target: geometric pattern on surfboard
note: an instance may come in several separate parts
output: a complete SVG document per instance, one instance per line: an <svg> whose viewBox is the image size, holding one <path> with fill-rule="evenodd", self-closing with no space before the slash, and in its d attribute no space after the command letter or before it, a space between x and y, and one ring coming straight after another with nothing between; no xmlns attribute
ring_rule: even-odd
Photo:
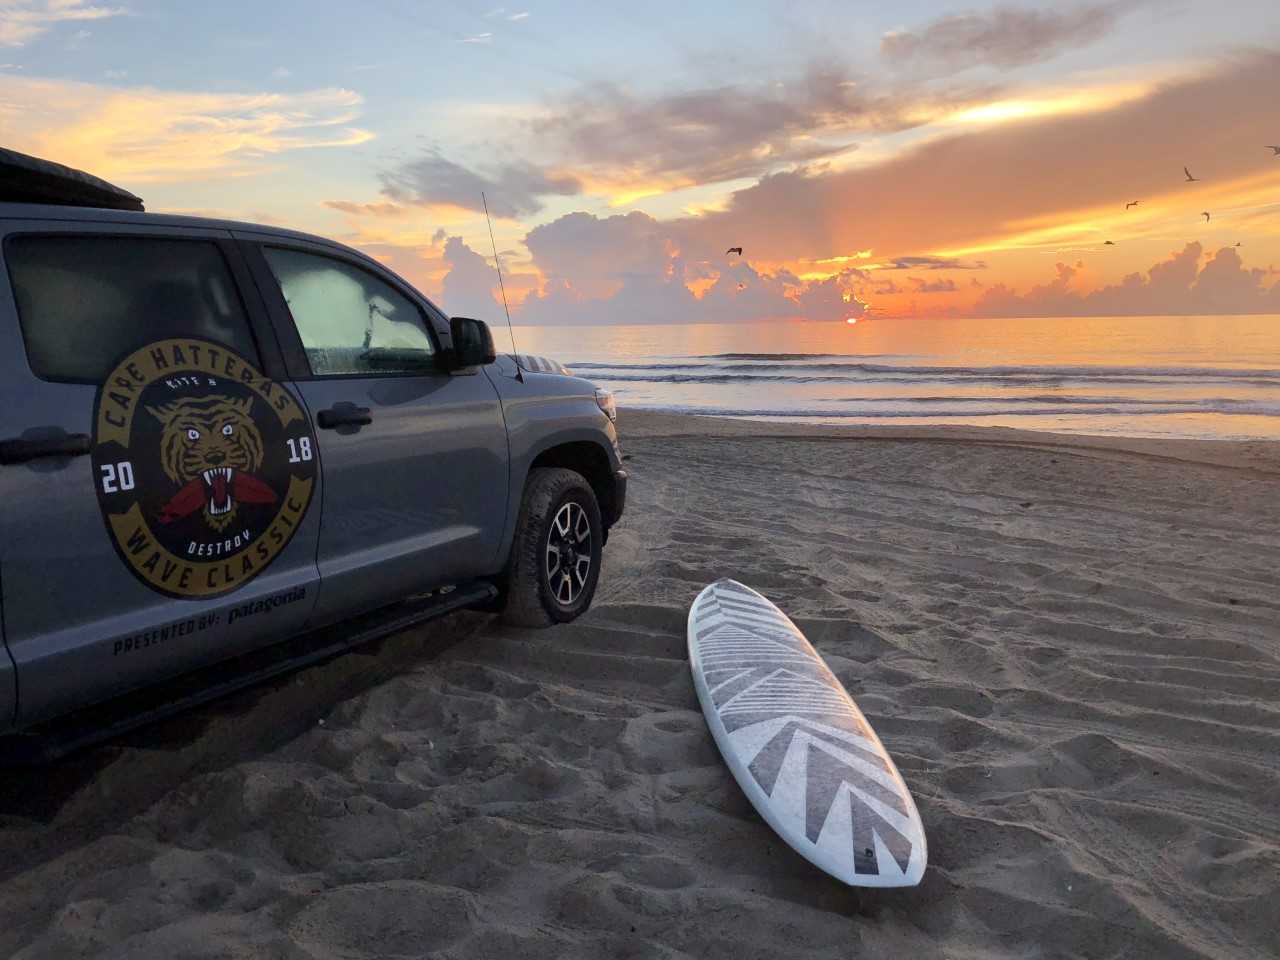
<svg viewBox="0 0 1280 960"><path fill-rule="evenodd" d="M690 613L690 636L707 692L735 753L768 800L772 813L789 828L786 839L807 855L822 853L823 860L835 860L836 874L848 882L915 883L923 871L924 835L916 808L896 768L848 693L791 620L763 596L733 580L719 580L702 592Z"/></svg>

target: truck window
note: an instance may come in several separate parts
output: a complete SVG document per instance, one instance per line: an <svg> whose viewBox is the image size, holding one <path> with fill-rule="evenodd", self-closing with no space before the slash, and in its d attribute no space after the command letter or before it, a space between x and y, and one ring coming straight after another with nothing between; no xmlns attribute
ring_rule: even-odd
<svg viewBox="0 0 1280 960"><path fill-rule="evenodd" d="M434 346L419 308L390 285L360 267L332 258L284 248L264 248L263 252L282 291L305 350L311 372L317 376L342 376L399 373L420 373L434 368Z"/></svg>
<svg viewBox="0 0 1280 960"><path fill-rule="evenodd" d="M210 241L113 235L73 236L17 235L6 241L5 252L29 364L36 376L49 381L99 383L121 357L149 342L171 337L200 337L225 344L258 366L259 357L236 286L218 247Z"/></svg>

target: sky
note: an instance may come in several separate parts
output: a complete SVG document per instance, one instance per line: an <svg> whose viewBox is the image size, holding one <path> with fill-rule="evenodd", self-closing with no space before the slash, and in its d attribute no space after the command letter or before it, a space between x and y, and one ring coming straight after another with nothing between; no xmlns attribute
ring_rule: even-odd
<svg viewBox="0 0 1280 960"><path fill-rule="evenodd" d="M1280 313L1280 3L1245 0L1086 0L1077 3L833 2L460 3L405 0L186 3L134 0L0 0L0 145L87 170L142 195L148 209L271 223L333 237L365 251L408 279L451 314L501 319L495 244L516 323L736 322L779 319L842 322L856 318ZM494 219L492 245L481 195Z"/></svg>

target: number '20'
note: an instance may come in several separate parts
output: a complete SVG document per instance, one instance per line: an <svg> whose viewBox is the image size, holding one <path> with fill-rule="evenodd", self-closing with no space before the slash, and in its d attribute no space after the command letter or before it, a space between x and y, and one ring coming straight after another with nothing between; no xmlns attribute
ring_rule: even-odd
<svg viewBox="0 0 1280 960"><path fill-rule="evenodd" d="M112 493L131 490L136 486L131 462L125 461L114 464L105 464L101 466L102 476L101 480L103 493Z"/></svg>

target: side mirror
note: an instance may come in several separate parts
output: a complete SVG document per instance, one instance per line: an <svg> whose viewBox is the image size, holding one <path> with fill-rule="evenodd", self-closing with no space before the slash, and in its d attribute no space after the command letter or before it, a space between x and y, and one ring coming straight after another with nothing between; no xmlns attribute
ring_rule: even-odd
<svg viewBox="0 0 1280 960"><path fill-rule="evenodd" d="M451 335L453 346L453 368L461 368L484 365L495 362L496 357L493 339L487 324L475 319L463 317L453 317L450 321Z"/></svg>

